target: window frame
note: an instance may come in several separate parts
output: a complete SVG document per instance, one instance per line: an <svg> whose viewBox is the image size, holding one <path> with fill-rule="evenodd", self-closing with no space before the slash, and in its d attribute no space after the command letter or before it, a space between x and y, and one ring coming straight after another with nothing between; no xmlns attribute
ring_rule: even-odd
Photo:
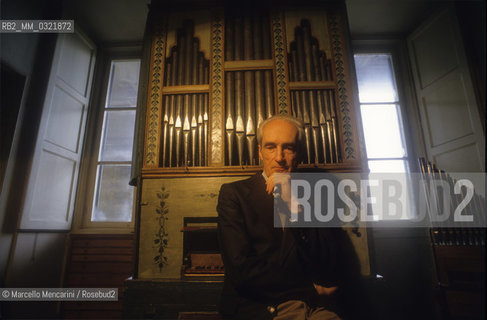
<svg viewBox="0 0 487 320"><path fill-rule="evenodd" d="M138 191L135 185L132 210L132 218L130 222L97 222L91 221L91 217L95 198L95 192L100 148L103 131L106 97L108 92L112 61L117 60L122 60L141 59L141 67L139 77L139 89L138 96L145 93L140 91L140 81L142 73L142 47L138 45L133 46L109 47L101 49L98 58L99 63L95 68L95 78L93 82L93 94L90 102L91 106L91 111L88 115L85 137L86 142L83 150L80 174L80 180L78 183L78 192L75 205L75 212L72 229L72 233L134 233L135 227L136 200ZM137 123L135 123L133 153L137 153L137 145L136 141L137 133ZM137 122L139 110L139 106L137 102L135 121ZM135 165L132 157L131 166ZM138 97L137 101L141 101Z"/></svg>

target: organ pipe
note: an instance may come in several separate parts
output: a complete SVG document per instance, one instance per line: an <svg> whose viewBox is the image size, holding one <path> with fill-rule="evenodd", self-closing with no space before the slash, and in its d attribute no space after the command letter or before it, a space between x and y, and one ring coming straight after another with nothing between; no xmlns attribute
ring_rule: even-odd
<svg viewBox="0 0 487 320"><path fill-rule="evenodd" d="M192 85L209 84L209 62L200 50L199 40L194 37L194 27L191 21L185 21L180 29L176 33L176 45L170 50L170 54L165 61L165 70L164 83L165 87L178 86L188 86L188 93L165 93L163 97L163 118L162 127L160 166L165 167L203 166L207 164L208 132L208 104L209 94L200 92L190 93Z"/></svg>
<svg viewBox="0 0 487 320"><path fill-rule="evenodd" d="M291 113L304 122L306 151L304 163L337 163L341 161L340 148L338 138L335 93L335 88L326 88L321 89L291 90ZM288 52L289 76L291 82L328 81L332 81L331 61L327 58L325 52L320 50L317 39L313 37L310 24L304 19L294 32L295 39L290 45L290 51Z"/></svg>
<svg viewBox="0 0 487 320"><path fill-rule="evenodd" d="M260 13L241 11L238 12L229 12L225 21L225 60L229 61L236 60L248 60L271 59L271 46L269 17Z"/></svg>
<svg viewBox="0 0 487 320"><path fill-rule="evenodd" d="M165 60L164 86L182 86L186 88L181 92L175 90L164 93L163 100L160 161L162 167L204 166L208 164L209 100L209 92L200 90L191 93L191 86L209 84L209 62L200 50L199 39L194 37L194 27L191 21L184 21L182 27L176 31L176 45L169 50L170 55ZM262 121L274 114L274 78L272 69L265 68L256 70L240 69L225 71L223 80L224 96L224 131L225 165L256 165L259 161L257 150L257 130ZM305 127L304 143L306 148L304 163L336 163L341 161L340 149L337 129L336 88L326 86L322 89L303 89L299 87L291 88L290 92L291 114L303 120ZM225 40L224 60L228 61L272 59L269 16L246 12L234 12L226 17L224 34ZM288 54L288 66L289 80L296 83L318 81L330 83L334 80L330 60L320 48L317 39L313 37L309 21L303 20L296 30Z"/></svg>
<svg viewBox="0 0 487 320"><path fill-rule="evenodd" d="M230 71L225 73L225 96L226 112L225 116L226 146L226 165L253 165L259 162L257 151L257 136L256 136L258 125L269 115L273 115L273 89L272 82L265 80L267 72L271 75L270 71ZM263 86L257 84L266 82Z"/></svg>

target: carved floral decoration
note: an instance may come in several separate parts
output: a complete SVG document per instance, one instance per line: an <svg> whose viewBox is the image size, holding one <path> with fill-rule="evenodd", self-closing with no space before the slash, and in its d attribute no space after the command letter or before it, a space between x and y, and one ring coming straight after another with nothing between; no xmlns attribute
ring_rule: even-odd
<svg viewBox="0 0 487 320"><path fill-rule="evenodd" d="M156 220L158 224L159 228L157 233L155 233L155 237L153 241L156 254L154 257L154 262L158 267L160 272L162 272L163 267L169 262L165 254L165 250L168 244L168 234L166 224L168 219L167 216L169 211L168 210L166 200L169 196L169 192L165 188L164 186L161 186L160 190L155 193L158 199L158 204L155 211L156 213Z"/></svg>

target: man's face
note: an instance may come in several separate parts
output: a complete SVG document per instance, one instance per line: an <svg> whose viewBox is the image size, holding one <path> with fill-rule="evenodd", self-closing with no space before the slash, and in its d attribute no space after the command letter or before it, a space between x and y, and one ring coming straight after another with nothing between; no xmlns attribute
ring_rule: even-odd
<svg viewBox="0 0 487 320"><path fill-rule="evenodd" d="M290 172L294 170L297 164L297 150L298 148L297 143L298 131L295 125L294 125L288 121L278 119L267 123L263 129L261 146L259 144L259 154L260 158L263 162L264 171L267 177L271 177L275 172Z"/></svg>

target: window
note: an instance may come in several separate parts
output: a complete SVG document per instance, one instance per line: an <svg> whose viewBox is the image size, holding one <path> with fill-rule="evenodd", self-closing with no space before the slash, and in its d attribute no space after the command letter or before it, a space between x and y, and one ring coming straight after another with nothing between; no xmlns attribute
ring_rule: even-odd
<svg viewBox="0 0 487 320"><path fill-rule="evenodd" d="M367 155L367 161L370 172L369 178L373 179L381 176L394 174L393 179L405 187L399 199L407 210L403 210L394 206L385 208L381 206L384 195L379 188L370 187L370 196L377 200L371 205L375 220L393 220L410 219L414 214L412 210L412 195L411 182L406 174L410 171L408 150L406 144L401 111L401 102L394 70L393 55L389 52L369 53L358 53L354 55L359 91L360 108Z"/></svg>
<svg viewBox="0 0 487 320"><path fill-rule="evenodd" d="M371 172L382 172L404 173L408 171L408 155L404 137L400 108L401 107L396 83L391 54L387 53L354 54L359 90L359 99L366 146L368 166Z"/></svg>
<svg viewBox="0 0 487 320"><path fill-rule="evenodd" d="M140 66L138 51L133 50L129 52L113 50L107 52L101 67L104 71L100 72L95 81L95 95L93 113L89 115L89 122L87 138L90 142L83 154L84 163L83 172L84 179L80 183L81 194L77 200L77 213L74 228L77 232L91 232L115 230L119 232L133 232L133 215L134 201L136 192L134 187L130 186L132 158L133 151Z"/></svg>
<svg viewBox="0 0 487 320"><path fill-rule="evenodd" d="M128 185L130 179L135 120L139 71L140 67L140 60L123 60L121 61L112 61L109 82L104 111L104 119L97 165L97 173L91 221L131 222L132 218L132 210L134 194L132 187Z"/></svg>

